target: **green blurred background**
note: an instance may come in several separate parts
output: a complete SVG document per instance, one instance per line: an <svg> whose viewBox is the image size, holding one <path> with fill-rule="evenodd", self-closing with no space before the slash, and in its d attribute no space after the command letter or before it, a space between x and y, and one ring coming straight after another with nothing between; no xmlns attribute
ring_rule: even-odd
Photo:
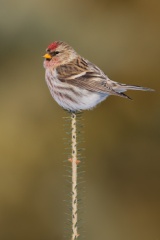
<svg viewBox="0 0 160 240"><path fill-rule="evenodd" d="M63 1L53 0L40 1L36 0L20 1L0 0L0 27L1 31L0 46L0 75L0 204L0 240L7 240L61 240L63 233L63 184L63 168L64 152L63 138L65 134L63 127L65 113L51 97L45 82L42 56L49 43L56 40L62 40L67 42L71 45L83 56L98 65L113 80L125 83L146 86L157 90L155 92L128 92L134 101L113 97L109 98L92 111L84 112L85 126L86 151L87 209L87 239L92 240L102 239L117 240L160 240L160 234L160 97L159 93L160 85L159 81L160 77L160 28L160 1L156 0L111 0Z"/></svg>

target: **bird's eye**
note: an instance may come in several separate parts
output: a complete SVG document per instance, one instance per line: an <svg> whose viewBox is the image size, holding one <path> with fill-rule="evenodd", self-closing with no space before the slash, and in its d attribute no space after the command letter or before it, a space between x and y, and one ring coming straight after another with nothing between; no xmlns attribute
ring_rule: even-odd
<svg viewBox="0 0 160 240"><path fill-rule="evenodd" d="M53 51L55 52L50 52L51 57L52 56L56 56L55 55L59 54L59 51Z"/></svg>

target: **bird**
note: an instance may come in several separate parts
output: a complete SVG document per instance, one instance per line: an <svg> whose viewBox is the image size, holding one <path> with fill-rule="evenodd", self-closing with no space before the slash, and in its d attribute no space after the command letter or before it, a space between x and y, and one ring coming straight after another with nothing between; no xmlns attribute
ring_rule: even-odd
<svg viewBox="0 0 160 240"><path fill-rule="evenodd" d="M84 58L75 51L71 46L66 43L62 41L54 41L48 46L44 55L44 60L43 65L45 69L45 79L51 94L55 101L64 109L70 112L80 112L84 110L91 110L101 102L105 100L108 96L113 95L125 98L132 99L123 92L130 90L155 91L149 88L119 83L110 79L102 70L93 63Z"/></svg>

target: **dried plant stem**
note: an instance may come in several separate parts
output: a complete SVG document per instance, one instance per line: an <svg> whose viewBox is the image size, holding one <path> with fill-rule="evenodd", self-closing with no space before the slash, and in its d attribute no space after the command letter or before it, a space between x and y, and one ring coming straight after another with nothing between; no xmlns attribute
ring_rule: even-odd
<svg viewBox="0 0 160 240"><path fill-rule="evenodd" d="M77 224L78 218L77 213L78 213L77 188L77 165L79 161L77 159L77 140L76 123L76 113L71 113L71 118L72 134L71 133L72 140L72 171L72 240L73 240L77 239L79 235L78 232L78 228Z"/></svg>
<svg viewBox="0 0 160 240"><path fill-rule="evenodd" d="M67 156L67 159L64 160L64 166L65 174L64 176L66 181L65 188L65 209L66 221L64 235L64 239L73 240L84 239L84 234L85 230L84 223L84 210L85 204L84 206L85 201L84 197L85 187L85 183L84 179L85 175L85 163L83 154L84 148L82 147L84 142L83 134L83 124L82 113L76 112L69 112L69 116L65 117L65 126L67 137L63 139L65 139L65 144L67 147L65 148Z"/></svg>

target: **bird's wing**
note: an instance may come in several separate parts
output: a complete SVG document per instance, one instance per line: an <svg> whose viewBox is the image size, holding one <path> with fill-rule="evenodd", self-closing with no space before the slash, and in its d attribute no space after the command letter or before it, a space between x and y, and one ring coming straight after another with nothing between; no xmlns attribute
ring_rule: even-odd
<svg viewBox="0 0 160 240"><path fill-rule="evenodd" d="M69 83L70 84L74 86L94 92L105 93L111 95L117 95L122 97L129 98L128 96L123 93L117 92L113 89L113 81L112 81L95 65L84 59L80 57L68 64L62 65L57 68L57 77L60 81Z"/></svg>

